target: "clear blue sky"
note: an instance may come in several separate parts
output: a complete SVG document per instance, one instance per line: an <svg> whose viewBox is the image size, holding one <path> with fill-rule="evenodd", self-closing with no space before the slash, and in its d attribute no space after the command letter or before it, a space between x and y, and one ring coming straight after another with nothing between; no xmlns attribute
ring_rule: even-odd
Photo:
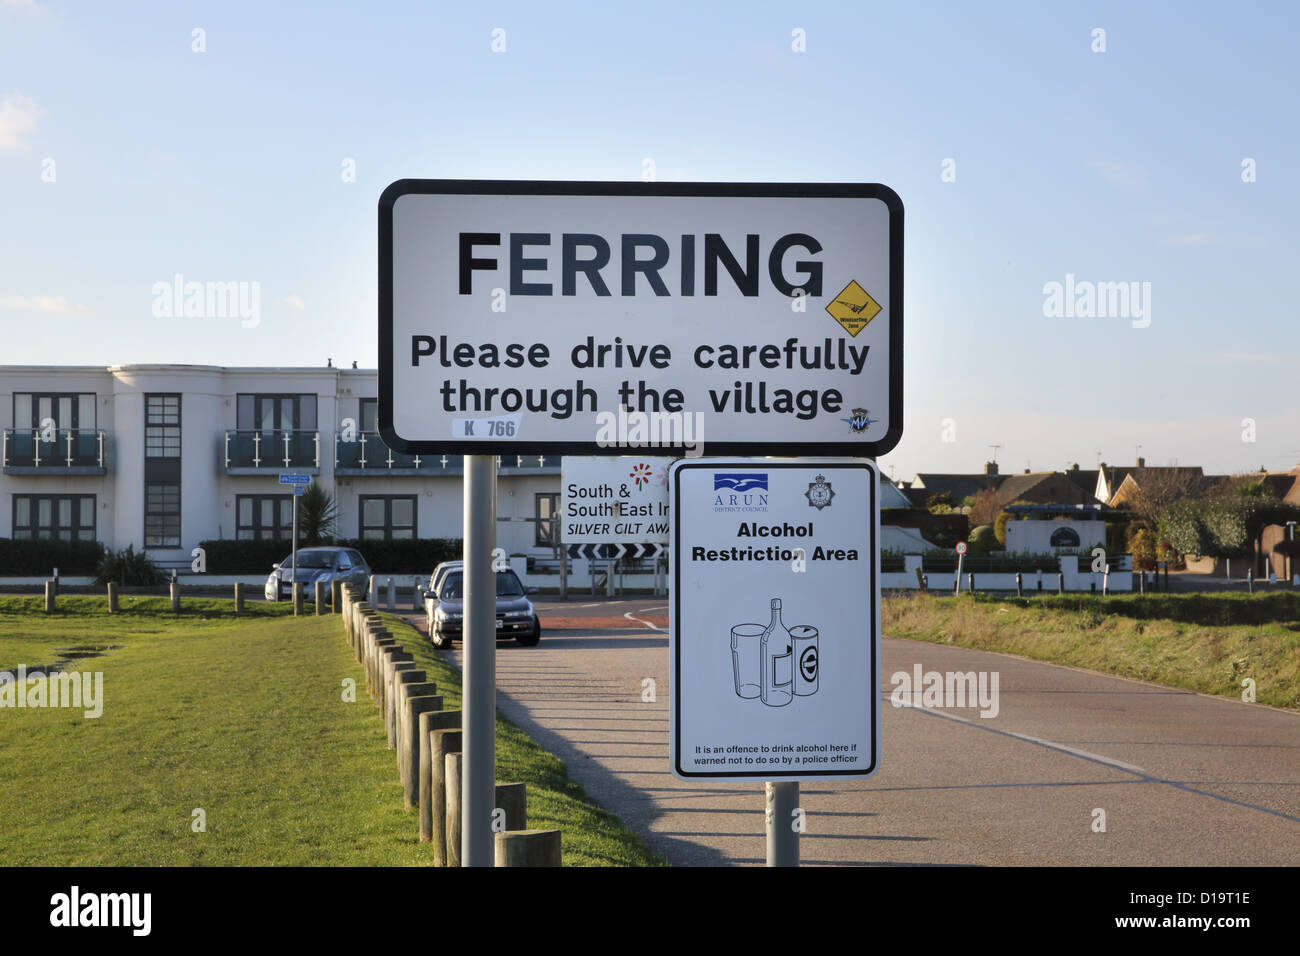
<svg viewBox="0 0 1300 956"><path fill-rule="evenodd" d="M638 180L649 157L660 180L883 182L906 203L906 434L883 464L903 480L917 471L977 471L997 443L1003 471L1131 462L1138 444L1149 464L1201 464L1212 474L1300 464L1300 267L1300 135L1295 4L467 3L108 3L0 0L0 364L110 364L153 361L251 365L376 364L376 199L390 180L406 177ZM154 317L151 287L173 277L261 282L261 322ZM1045 318L1043 285L1076 279L1151 283L1151 326L1137 330L1127 318ZM1242 159L1256 160L1257 182L1242 182ZM1255 419L1256 442L1242 442L1242 418ZM206 53L192 52L192 29L205 30ZM505 29L505 53L491 52L493 29ZM791 51L794 29L806 31L806 53ZM940 180L946 158L955 160L956 182ZM1092 52L1096 27L1105 29L1105 53ZM347 158L356 161L356 182L340 177ZM55 182L42 182L44 160L54 159ZM943 420L953 419L956 441L942 441Z"/></svg>

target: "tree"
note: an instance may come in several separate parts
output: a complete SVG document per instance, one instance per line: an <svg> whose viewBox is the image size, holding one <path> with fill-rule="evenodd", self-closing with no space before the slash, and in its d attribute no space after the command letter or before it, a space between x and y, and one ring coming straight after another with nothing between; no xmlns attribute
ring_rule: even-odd
<svg viewBox="0 0 1300 956"><path fill-rule="evenodd" d="M1182 468L1161 468L1135 470L1131 475L1137 488L1137 493L1125 503L1139 525L1154 530L1159 526L1162 515L1176 503L1192 498L1200 491L1200 480L1195 470Z"/></svg>
<svg viewBox="0 0 1300 956"><path fill-rule="evenodd" d="M335 533L339 512L333 495L313 480L298 500L298 511L299 533L303 543L308 546L318 545L332 538Z"/></svg>
<svg viewBox="0 0 1300 956"><path fill-rule="evenodd" d="M985 488L974 494L969 516L973 526L988 525L993 525L1002 509L1011 502L1011 495L994 488Z"/></svg>
<svg viewBox="0 0 1300 956"><path fill-rule="evenodd" d="M952 497L949 492L940 492L929 495L925 499L925 508L932 513L950 513L954 510Z"/></svg>

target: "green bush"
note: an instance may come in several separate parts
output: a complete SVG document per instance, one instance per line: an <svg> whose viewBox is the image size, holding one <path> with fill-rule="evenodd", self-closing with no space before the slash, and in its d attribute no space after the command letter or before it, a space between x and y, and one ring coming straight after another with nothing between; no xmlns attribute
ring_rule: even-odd
<svg viewBox="0 0 1300 956"><path fill-rule="evenodd" d="M152 586L162 584L167 580L167 576L152 560L145 551L135 552L131 544L125 549L115 553L105 551L95 570L95 583L101 585L111 582L115 582L123 586Z"/></svg>
<svg viewBox="0 0 1300 956"><path fill-rule="evenodd" d="M461 559L462 539L429 538L387 541L379 540L338 540L329 546L353 548L362 554L371 568L378 573L409 574L428 574L441 561ZM212 573L269 573L273 565L284 560L291 550L291 543L286 540L226 540L203 541L199 545L205 549L207 572Z"/></svg>
<svg viewBox="0 0 1300 956"><path fill-rule="evenodd" d="M36 540L16 540L0 538L0 576L49 576L57 566L61 576L84 575L93 574L105 548L100 543L88 541Z"/></svg>
<svg viewBox="0 0 1300 956"><path fill-rule="evenodd" d="M971 530L968 542L969 552L976 555L980 555L995 551L1002 550L995 533L994 527L990 525L981 525Z"/></svg>

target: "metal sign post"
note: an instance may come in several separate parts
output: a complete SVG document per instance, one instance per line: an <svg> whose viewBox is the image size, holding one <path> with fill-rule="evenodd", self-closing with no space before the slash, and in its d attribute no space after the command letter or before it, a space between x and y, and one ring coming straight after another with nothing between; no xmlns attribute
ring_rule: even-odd
<svg viewBox="0 0 1300 956"><path fill-rule="evenodd" d="M492 867L495 859L492 813L495 800L495 692L496 590L493 554L496 543L496 456L472 455L465 457L463 518L464 536L463 552L465 585L463 647L464 651L463 710L462 865L469 867Z"/></svg>
<svg viewBox="0 0 1300 956"><path fill-rule="evenodd" d="M280 474L279 479L280 485L292 485L295 497L293 504L292 528L291 569L294 579L290 588L292 595L292 584L296 582L296 558L298 538L298 497L301 497L305 490L305 486L311 483L311 476L304 474Z"/></svg>
<svg viewBox="0 0 1300 956"><path fill-rule="evenodd" d="M767 782L765 786L766 796L766 865L770 867L797 867L799 863L799 834L794 825L794 818L799 802L800 784L796 782Z"/></svg>

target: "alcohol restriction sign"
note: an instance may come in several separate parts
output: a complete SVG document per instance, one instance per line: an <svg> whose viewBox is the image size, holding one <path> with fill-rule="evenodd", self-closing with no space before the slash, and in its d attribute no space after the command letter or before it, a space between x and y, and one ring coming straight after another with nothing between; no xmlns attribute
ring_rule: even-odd
<svg viewBox="0 0 1300 956"><path fill-rule="evenodd" d="M878 471L873 463L861 460L683 459L670 469L672 530L670 550L671 612L671 762L675 776L691 779L749 777L772 780L866 777L878 770L880 755L879 686L880 651L878 547Z"/></svg>
<svg viewBox="0 0 1300 956"><path fill-rule="evenodd" d="M561 540L566 543L605 543L614 544L647 543L667 544L669 530L667 476L670 460L663 458L566 456L561 461L561 496L560 500Z"/></svg>
<svg viewBox="0 0 1300 956"><path fill-rule="evenodd" d="M386 446L407 454L716 455L760 454L877 456L894 448L902 434L903 206L893 190L878 184L692 184L399 180L385 189L379 204L379 430Z"/></svg>

